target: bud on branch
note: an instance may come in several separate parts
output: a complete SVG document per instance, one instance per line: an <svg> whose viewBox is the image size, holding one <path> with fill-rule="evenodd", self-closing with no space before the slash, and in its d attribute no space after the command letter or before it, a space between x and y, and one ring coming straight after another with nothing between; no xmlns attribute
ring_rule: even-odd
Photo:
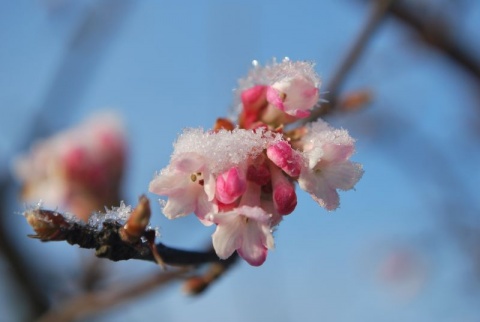
<svg viewBox="0 0 480 322"><path fill-rule="evenodd" d="M202 251L187 251L169 247L161 243L154 244L156 231L147 227L150 216L150 208L148 198L142 196L137 207L132 212L125 224L120 218L114 219L106 219L98 226L90 222L85 224L74 217L50 210L39 208L31 209L24 212L27 221L32 227L36 234L28 237L37 238L44 242L53 241L66 241L70 244L89 249L94 249L97 257L105 258L115 261L134 259L152 261L164 265L184 266L191 265L198 265L220 261L214 250Z"/></svg>

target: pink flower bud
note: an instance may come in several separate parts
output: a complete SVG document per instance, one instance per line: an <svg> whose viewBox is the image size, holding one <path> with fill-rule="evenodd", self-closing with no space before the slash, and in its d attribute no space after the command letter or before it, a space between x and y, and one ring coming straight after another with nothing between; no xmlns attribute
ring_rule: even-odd
<svg viewBox="0 0 480 322"><path fill-rule="evenodd" d="M237 167L232 167L226 172L218 176L216 182L216 198L221 202L225 204L229 204L233 202L246 191L246 178L244 173Z"/></svg>
<svg viewBox="0 0 480 322"><path fill-rule="evenodd" d="M246 128L251 128L252 124L258 122L259 116L264 109L267 105L265 94L268 87L259 85L250 88L243 91L241 95L241 99L243 104L243 109L241 114L239 118L239 123L241 127Z"/></svg>
<svg viewBox="0 0 480 322"><path fill-rule="evenodd" d="M293 212L297 204L297 199L293 183L286 182L281 184L280 184L275 187L274 188L273 196L274 204L279 214L283 215L287 215Z"/></svg>
<svg viewBox="0 0 480 322"><path fill-rule="evenodd" d="M286 173L290 176L295 178L299 176L302 166L302 156L293 149L287 141L281 141L267 148L267 155L270 160L277 166L281 168Z"/></svg>
<svg viewBox="0 0 480 322"><path fill-rule="evenodd" d="M272 176L273 200L275 208L280 215L287 215L291 213L295 208L297 204L297 199L295 191L295 187L291 181L282 173L280 169L275 166L276 165L271 164L270 169Z"/></svg>
<svg viewBox="0 0 480 322"><path fill-rule="evenodd" d="M247 179L261 186L266 185L271 179L270 170L269 172L268 166L264 164L266 163L262 163L258 165L251 165L248 167L247 174Z"/></svg>

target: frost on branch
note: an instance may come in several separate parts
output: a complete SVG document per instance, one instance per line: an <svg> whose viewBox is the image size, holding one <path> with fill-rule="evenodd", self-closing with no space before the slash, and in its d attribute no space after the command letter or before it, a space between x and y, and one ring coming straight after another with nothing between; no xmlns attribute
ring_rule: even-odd
<svg viewBox="0 0 480 322"><path fill-rule="evenodd" d="M44 241L66 241L73 245L77 245L82 248L95 249L96 256L116 261L134 259L145 260L155 262L162 266L169 265L197 265L218 261L216 254L210 251L203 252L185 251L169 247L161 243L155 244L155 239L158 234L156 229L149 226L151 212L148 199L142 195L137 206L133 209L129 206L121 205L110 210L105 214L97 213L86 223L70 215L38 207L26 210L24 216L35 231L35 235L29 236Z"/></svg>

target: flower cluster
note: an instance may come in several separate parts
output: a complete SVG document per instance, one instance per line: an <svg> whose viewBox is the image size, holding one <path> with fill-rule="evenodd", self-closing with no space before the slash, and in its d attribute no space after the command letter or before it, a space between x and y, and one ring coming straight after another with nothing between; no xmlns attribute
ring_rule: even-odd
<svg viewBox="0 0 480 322"><path fill-rule="evenodd" d="M266 260L267 251L274 247L272 231L281 222L283 217L292 213L297 205L295 182L312 196L315 201L328 210L335 210L339 205L339 196L337 190L351 190L363 173L362 166L349 160L354 151L354 141L345 130L334 129L322 120L290 131L284 131L284 126L310 115L310 110L318 103L320 80L310 62L294 62L285 60L262 67L255 62L254 67L245 79L240 80L237 92L239 103L239 117L237 126L226 119L219 119L212 130L186 129L175 142L170 164L158 173L150 184L149 190L153 193L168 197L163 209L164 214L171 219L194 213L204 225L217 225L212 238L214 248L220 258L225 259L232 255L235 251L251 265L258 266Z"/></svg>
<svg viewBox="0 0 480 322"><path fill-rule="evenodd" d="M36 143L32 148L30 153L20 157L14 164L14 169L17 177L23 182L22 199L28 202L36 202L40 199L45 206L72 212L81 220L87 221L92 212L103 210L105 206L115 205L119 203L119 189L124 170L126 155L126 141L122 124L114 114L100 114L88 120L83 124Z"/></svg>

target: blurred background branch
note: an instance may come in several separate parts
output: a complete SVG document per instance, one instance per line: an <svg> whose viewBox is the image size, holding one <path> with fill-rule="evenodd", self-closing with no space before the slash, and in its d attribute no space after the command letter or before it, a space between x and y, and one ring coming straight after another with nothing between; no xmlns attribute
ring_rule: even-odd
<svg viewBox="0 0 480 322"><path fill-rule="evenodd" d="M480 82L480 60L478 56L474 54L472 50L466 47L458 35L458 31L455 30L454 26L445 19L446 14L437 13L433 16L425 15L425 11L433 11L434 8L426 8L420 6L420 2L400 0L394 0L393 5L388 8L388 13L416 32L420 39L433 48L442 53L454 63L461 67L468 73L475 78L477 82ZM439 5L441 12L448 9ZM427 4L423 3L423 6L433 6L433 3ZM372 2L381 2L381 0L373 0Z"/></svg>

